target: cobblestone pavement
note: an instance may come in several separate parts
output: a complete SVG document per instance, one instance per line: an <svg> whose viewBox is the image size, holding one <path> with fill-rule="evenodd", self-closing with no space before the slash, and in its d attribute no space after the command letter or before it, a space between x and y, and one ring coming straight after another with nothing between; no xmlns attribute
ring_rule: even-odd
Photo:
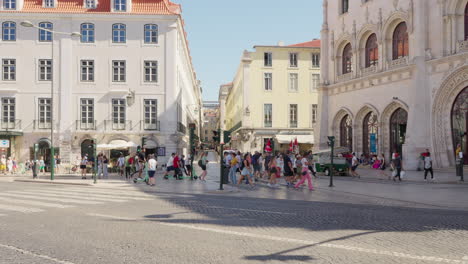
<svg viewBox="0 0 468 264"><path fill-rule="evenodd" d="M406 193L415 192L425 196L425 188L434 188L436 185L377 183L348 180L337 180L335 190L328 190L325 179L318 180L318 189L314 192L289 190L285 188L273 189L260 185L253 191L245 187L229 187L223 192L217 191L216 164L211 163L208 182L194 181L158 180L156 189L141 184L121 186L77 186L8 182L0 182L0 263L36 263L40 264L59 263L71 264L86 263L441 263L468 263L468 210L459 203L451 207L442 205L452 199L451 191L457 194L467 191L461 185L442 185L434 192L447 195L440 204L437 199L413 200ZM405 197L386 197L385 188L393 190L407 189L399 192ZM338 189L347 184L347 191Z"/></svg>

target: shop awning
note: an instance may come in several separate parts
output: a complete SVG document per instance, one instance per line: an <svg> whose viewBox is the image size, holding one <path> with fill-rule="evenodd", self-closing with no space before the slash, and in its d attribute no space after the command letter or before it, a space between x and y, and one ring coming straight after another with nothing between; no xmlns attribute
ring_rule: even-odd
<svg viewBox="0 0 468 264"><path fill-rule="evenodd" d="M23 132L19 131L0 131L0 136L23 136Z"/></svg>
<svg viewBox="0 0 468 264"><path fill-rule="evenodd" d="M124 140L113 140L107 144L99 144L98 143L97 148L102 150L109 149L125 149L139 146L135 143L130 141L131 142L128 142Z"/></svg>
<svg viewBox="0 0 468 264"><path fill-rule="evenodd" d="M294 142L297 137L298 144L314 144L314 136L312 135L276 135L275 137L279 144L288 144L292 141Z"/></svg>

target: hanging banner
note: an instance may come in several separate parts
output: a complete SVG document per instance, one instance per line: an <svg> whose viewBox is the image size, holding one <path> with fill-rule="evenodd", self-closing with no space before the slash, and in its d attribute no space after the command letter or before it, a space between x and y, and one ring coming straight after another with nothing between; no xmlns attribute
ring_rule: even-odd
<svg viewBox="0 0 468 264"><path fill-rule="evenodd" d="M376 138L377 138L375 133L371 133L370 136L370 152L373 153L377 153L377 145Z"/></svg>

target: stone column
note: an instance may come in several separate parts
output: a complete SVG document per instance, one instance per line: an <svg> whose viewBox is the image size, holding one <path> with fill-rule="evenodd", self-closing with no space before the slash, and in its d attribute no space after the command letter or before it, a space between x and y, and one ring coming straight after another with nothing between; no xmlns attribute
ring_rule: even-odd
<svg viewBox="0 0 468 264"><path fill-rule="evenodd" d="M422 152L427 148L431 148L430 118L431 108L430 86L428 82L425 52L427 48L427 25L426 21L427 11L427 5L426 0L416 0L414 11L414 28L410 44L410 48L415 66L411 83L411 87L408 87L409 95L409 105L408 122L406 134L406 141L403 150L404 159L407 169L416 169L418 164L418 154Z"/></svg>
<svg viewBox="0 0 468 264"><path fill-rule="evenodd" d="M75 105L72 103L73 77L73 55L72 41L74 41L71 36L66 36L54 35L55 46L53 62L53 70L56 77L54 77L54 108L59 110L55 112L56 127L58 130L58 137L55 137L54 141L59 142L61 162L65 164L69 164L71 160L72 129L74 121L72 107Z"/></svg>
<svg viewBox="0 0 468 264"><path fill-rule="evenodd" d="M250 77L250 66L252 62L252 59L249 52L248 51L244 51L243 58L242 57L243 70L242 68L243 74L243 88L242 95L243 99L242 114L243 115L242 122L242 127L246 127L248 128L252 127L250 115L251 106L250 105L250 96L248 96L250 93L251 89L250 84L251 84Z"/></svg>

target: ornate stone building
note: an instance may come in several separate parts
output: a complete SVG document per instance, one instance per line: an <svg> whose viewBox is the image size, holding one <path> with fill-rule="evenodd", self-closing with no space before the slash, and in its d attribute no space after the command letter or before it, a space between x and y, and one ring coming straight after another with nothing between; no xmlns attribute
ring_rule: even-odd
<svg viewBox="0 0 468 264"><path fill-rule="evenodd" d="M377 154L384 153L388 159L395 150L402 153L407 169L416 169L419 154L427 148L432 151L435 167L449 167L455 164L454 148L460 143L468 157L468 87L468 0L363 0L359 1L339 0L323 0L324 18L322 32L322 48L321 87L319 96L320 126L317 130L321 148L326 148L327 136L334 135L338 146L345 146L359 154Z"/></svg>

